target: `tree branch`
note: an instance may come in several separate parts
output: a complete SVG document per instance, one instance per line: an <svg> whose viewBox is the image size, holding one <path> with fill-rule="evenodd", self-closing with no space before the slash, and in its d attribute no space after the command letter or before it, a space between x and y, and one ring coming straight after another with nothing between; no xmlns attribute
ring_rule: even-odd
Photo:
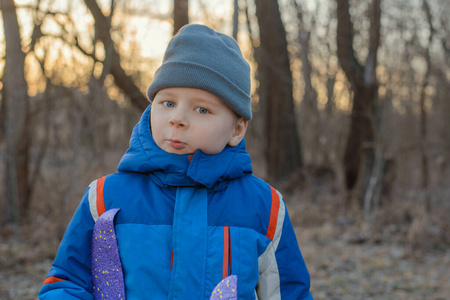
<svg viewBox="0 0 450 300"><path fill-rule="evenodd" d="M101 40L105 48L105 58L104 67L105 69L105 64L108 70L110 62L110 69L108 71L114 78L116 84L130 99L133 105L143 111L150 103L140 90L133 82L129 76L128 77L120 64L120 56L115 49L110 32L111 26L107 18L103 13L95 0L84 0L84 1L94 18L95 22L95 38L94 42L97 40Z"/></svg>

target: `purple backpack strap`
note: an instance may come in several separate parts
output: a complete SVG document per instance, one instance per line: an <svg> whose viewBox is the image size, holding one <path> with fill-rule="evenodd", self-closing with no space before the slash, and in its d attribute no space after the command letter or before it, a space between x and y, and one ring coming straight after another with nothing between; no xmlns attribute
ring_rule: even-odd
<svg viewBox="0 0 450 300"><path fill-rule="evenodd" d="M91 268L95 299L114 299L125 300L125 292L123 272L118 250L118 246L114 226L114 219L117 213L121 209L115 208L103 213L98 219L95 224L92 236L91 253Z"/></svg>
<svg viewBox="0 0 450 300"><path fill-rule="evenodd" d="M211 295L210 300L237 300L237 287L238 277L235 275L230 275L222 280L214 289Z"/></svg>

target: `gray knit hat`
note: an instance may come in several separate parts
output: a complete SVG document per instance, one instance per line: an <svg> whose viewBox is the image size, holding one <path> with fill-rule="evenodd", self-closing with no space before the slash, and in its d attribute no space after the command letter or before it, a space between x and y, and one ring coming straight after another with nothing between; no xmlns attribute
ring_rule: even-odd
<svg viewBox="0 0 450 300"><path fill-rule="evenodd" d="M151 102L159 90L171 87L185 87L202 89L217 96L238 114L248 120L252 119L250 91L250 67L242 55L239 47L234 39L224 34L215 31L206 26L194 24L184 26L170 42L165 53L162 64L155 74L154 79L147 91L147 97Z"/></svg>

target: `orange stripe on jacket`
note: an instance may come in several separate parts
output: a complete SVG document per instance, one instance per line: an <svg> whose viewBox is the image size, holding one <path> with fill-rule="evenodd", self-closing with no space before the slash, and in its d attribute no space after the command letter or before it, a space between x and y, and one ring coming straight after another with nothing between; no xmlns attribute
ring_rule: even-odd
<svg viewBox="0 0 450 300"><path fill-rule="evenodd" d="M96 198L98 216L101 216L105 211L105 206L103 194L103 190L105 178L105 176L97 180L97 200Z"/></svg>
<svg viewBox="0 0 450 300"><path fill-rule="evenodd" d="M266 236L267 237L272 241L276 230L277 223L280 204L280 198L275 188L271 187L272 201L271 207L270 218L268 229Z"/></svg>
<svg viewBox="0 0 450 300"><path fill-rule="evenodd" d="M223 229L224 238L223 249L223 279L227 277L228 276L229 258L229 226L224 226Z"/></svg>
<svg viewBox="0 0 450 300"><path fill-rule="evenodd" d="M58 278L53 276L49 276L51 277L47 277L43 283L43 285L54 283L61 281L64 281L65 279Z"/></svg>

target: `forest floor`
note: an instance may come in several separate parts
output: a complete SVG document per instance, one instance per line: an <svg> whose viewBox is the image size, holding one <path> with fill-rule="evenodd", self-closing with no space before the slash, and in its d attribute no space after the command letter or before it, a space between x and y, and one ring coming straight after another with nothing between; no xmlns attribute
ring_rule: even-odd
<svg viewBox="0 0 450 300"><path fill-rule="evenodd" d="M380 240L369 239L357 229L362 227L353 223L348 217L308 225L295 223L299 210L293 209L291 214L301 249L311 275L311 290L315 299L349 299L406 299L411 300L420 299L439 300L450 299L450 250L447 245L438 250L424 251L411 250L411 247L394 239ZM4 300L19 299L24 300L35 299L52 262L52 254L57 245L39 245L15 234L7 238L0 237L0 299Z"/></svg>
<svg viewBox="0 0 450 300"><path fill-rule="evenodd" d="M353 238L345 234L338 235L331 225L327 224L321 227L296 230L303 235L299 239L300 246L311 275L311 290L315 299L326 299L333 300L344 299L349 300L358 299L400 299L417 300L421 299L434 300L450 299L450 251L435 251L426 253L414 252L407 246L396 243L383 243L365 242L363 238Z"/></svg>

